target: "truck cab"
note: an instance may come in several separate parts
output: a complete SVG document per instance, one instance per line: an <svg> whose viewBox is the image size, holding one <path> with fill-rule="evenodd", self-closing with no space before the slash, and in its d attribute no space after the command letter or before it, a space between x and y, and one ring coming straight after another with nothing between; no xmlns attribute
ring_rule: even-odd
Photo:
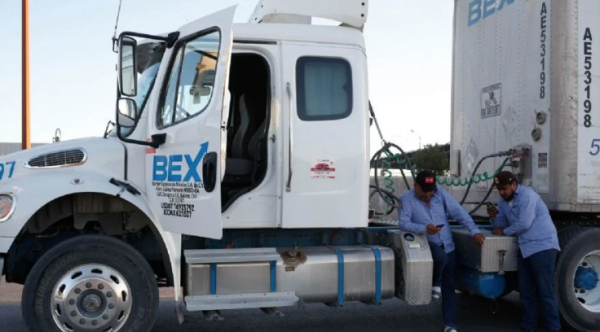
<svg viewBox="0 0 600 332"><path fill-rule="evenodd" d="M377 302L395 296L394 255L389 248L375 246L368 231L369 131L367 64L363 27L367 19L368 1L329 0L331 7L320 6L319 1L306 2L261 0L247 23L233 24L236 7L227 8L160 35L124 31L118 38L118 79L115 129L103 137L66 141L0 158L6 176L0 178L0 269L8 282L24 284L23 312L28 330L74 330L149 331L158 309L158 286L172 286L181 320L183 308L205 311L253 307L265 309L297 304L301 301L340 304L345 300ZM338 21L338 26L312 25L312 16ZM34 303L50 299L40 312ZM344 271L344 258L352 264ZM355 271L357 278L343 277ZM310 280L321 280L318 288Z"/></svg>
<svg viewBox="0 0 600 332"><path fill-rule="evenodd" d="M223 229L246 228L365 227L368 217L365 188L368 184L368 104L366 52L362 32L356 27L324 26L296 23L257 23L232 24L234 9L228 9L177 29L177 42L167 46L167 41L149 39L154 48L139 46L126 32L121 35L120 92L117 135L131 152L127 159L129 181L145 193L166 230L178 233L220 239ZM357 212L343 208L348 205L365 206ZM324 172L318 165L336 165ZM356 17L362 8L357 6ZM141 53L155 52L153 56Z"/></svg>

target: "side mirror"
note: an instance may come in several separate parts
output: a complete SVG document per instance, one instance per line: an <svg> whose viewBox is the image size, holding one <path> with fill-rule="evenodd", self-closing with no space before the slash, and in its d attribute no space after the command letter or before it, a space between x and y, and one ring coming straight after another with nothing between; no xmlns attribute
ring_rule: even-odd
<svg viewBox="0 0 600 332"><path fill-rule="evenodd" d="M134 127L137 116L137 106L135 101L131 99L125 98L121 98L118 102L117 127L126 128L130 128Z"/></svg>
<svg viewBox="0 0 600 332"><path fill-rule="evenodd" d="M137 56L136 52L137 46L137 42L134 38L126 36L121 36L119 42L119 61L118 65L119 69L119 87L121 95L132 97L137 96L137 83L136 60Z"/></svg>

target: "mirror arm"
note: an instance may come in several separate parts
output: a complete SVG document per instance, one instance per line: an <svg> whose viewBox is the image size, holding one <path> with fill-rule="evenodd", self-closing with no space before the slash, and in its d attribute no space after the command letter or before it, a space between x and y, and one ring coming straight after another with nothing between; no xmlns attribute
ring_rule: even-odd
<svg viewBox="0 0 600 332"><path fill-rule="evenodd" d="M178 31L170 33L169 33L166 40L167 42L167 46L168 48L172 48L179 38L180 32Z"/></svg>
<svg viewBox="0 0 600 332"><path fill-rule="evenodd" d="M138 145L149 146L155 148L159 148L160 146L166 142L166 133L152 135L152 140L151 142L135 140L130 139L126 138L121 135L121 127L117 125L116 131L117 129L117 135L120 140L126 143L136 144Z"/></svg>
<svg viewBox="0 0 600 332"><path fill-rule="evenodd" d="M155 134L151 136L152 142L154 148L157 148L165 143L166 141L167 134L165 133L158 133L160 134Z"/></svg>
<svg viewBox="0 0 600 332"><path fill-rule="evenodd" d="M161 40L167 42L167 45L169 48L173 46L178 39L180 34L179 31L169 33L167 37L153 35L140 33L129 31L123 31L119 36L119 40L124 36L128 36L144 38L156 40Z"/></svg>

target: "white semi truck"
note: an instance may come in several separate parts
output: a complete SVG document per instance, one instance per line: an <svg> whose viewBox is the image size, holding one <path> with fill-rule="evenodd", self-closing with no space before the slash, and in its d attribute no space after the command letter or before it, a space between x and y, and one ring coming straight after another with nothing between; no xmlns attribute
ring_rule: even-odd
<svg viewBox="0 0 600 332"><path fill-rule="evenodd" d="M163 36L124 32L119 37L119 71L116 128L103 137L66 141L0 157L0 270L8 282L24 284L22 303L23 319L29 331L151 331L158 308L158 287L173 287L180 322L185 311L201 311L214 318L223 310L258 308L270 313L280 307L322 302L336 307L350 300L377 304L396 296L414 306L430 303L433 261L425 237L399 231L395 225L380 226L368 205L370 191L387 198L390 206L398 204L389 195L389 183L369 180L369 110L366 50L362 31L368 15L368 0L262 0L247 24L233 24L235 7L204 17ZM460 226L453 230L460 262L458 290L494 299L513 289L517 250L516 239L489 235L483 248L476 247ZM560 310L580 331L598 331L599 312L575 302L567 310L564 301ZM587 289L598 270L593 249L575 266L585 268L582 272L568 274L563 284L584 278L583 289ZM395 155L381 156L394 145L388 144L374 156L375 174L397 161L410 167L410 162ZM521 147L498 145L515 167L527 151ZM340 21L340 26L312 26L311 16ZM577 239L593 234L576 230ZM600 287L589 289L589 301ZM483 189L473 188L473 196Z"/></svg>

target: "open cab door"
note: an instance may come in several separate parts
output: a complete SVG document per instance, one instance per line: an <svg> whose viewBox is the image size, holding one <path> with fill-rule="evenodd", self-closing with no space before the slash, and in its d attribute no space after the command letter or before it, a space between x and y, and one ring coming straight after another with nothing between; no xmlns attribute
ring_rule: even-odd
<svg viewBox="0 0 600 332"><path fill-rule="evenodd" d="M148 147L146 156L147 174L147 190L150 202L165 231L217 239L222 237L221 202L221 184L225 146L222 141L226 136L224 132L226 120L223 109L228 107L226 101L232 41L232 25L236 7L231 7L183 26L179 30L179 39L165 56L169 57L168 65L160 85L160 91L149 122L149 135L163 143L157 148Z"/></svg>

